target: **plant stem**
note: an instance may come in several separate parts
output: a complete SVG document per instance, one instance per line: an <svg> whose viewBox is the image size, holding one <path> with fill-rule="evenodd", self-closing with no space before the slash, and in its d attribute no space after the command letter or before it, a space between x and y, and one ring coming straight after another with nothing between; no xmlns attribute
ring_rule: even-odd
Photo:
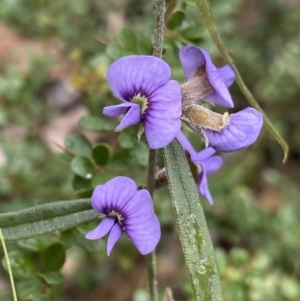
<svg viewBox="0 0 300 301"><path fill-rule="evenodd" d="M156 0L154 15L154 28L153 51L153 56L160 58L162 58L163 47L164 31L165 2L165 0ZM148 273L148 283L149 287L150 301L157 301L158 299L157 285L156 272L156 261L155 250L146 256L147 267ZM156 164L157 150L149 149L148 161L147 180L147 189L153 197L154 185L154 177L156 168Z"/></svg>
<svg viewBox="0 0 300 301"><path fill-rule="evenodd" d="M0 239L3 249L5 257L7 268L11 284L12 291L13 295L13 300L16 301L17 301L17 296L15 287L14 280L11 268L9 257L7 251L5 241L2 232L1 227L0 229Z"/></svg>

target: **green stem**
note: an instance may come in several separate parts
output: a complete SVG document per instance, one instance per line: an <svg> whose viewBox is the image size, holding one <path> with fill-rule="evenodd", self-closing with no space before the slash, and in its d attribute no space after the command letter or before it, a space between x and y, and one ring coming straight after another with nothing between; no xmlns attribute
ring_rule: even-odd
<svg viewBox="0 0 300 301"><path fill-rule="evenodd" d="M164 31L165 0L156 0L156 4L154 14L155 19L154 24L153 52L153 56L160 58L162 58L163 47ZM147 267L148 273L148 283L149 287L150 301L157 301L158 299L157 281L156 276L156 261L155 250L146 256ZM147 188L151 195L153 196L156 165L157 150L149 149L148 161L147 180Z"/></svg>
<svg viewBox="0 0 300 301"><path fill-rule="evenodd" d="M270 131L274 137L281 146L284 152L283 164L285 162L288 156L289 149L288 145L282 136L278 132L274 127L271 122L266 115L249 90L245 84L233 61L221 39L215 24L214 19L212 14L207 0L195 0L199 9L200 13L202 16L204 23L219 51L222 55L225 61L231 64L236 74L236 81L240 88L242 92L252 106L259 110L263 115L266 123Z"/></svg>
<svg viewBox="0 0 300 301"><path fill-rule="evenodd" d="M1 241L4 253L7 266L7 268L11 284L12 291L13 295L13 300L16 301L17 301L17 296L14 281L12 272L9 257L7 251L7 250L4 238L2 232L1 227L0 230L0 241Z"/></svg>

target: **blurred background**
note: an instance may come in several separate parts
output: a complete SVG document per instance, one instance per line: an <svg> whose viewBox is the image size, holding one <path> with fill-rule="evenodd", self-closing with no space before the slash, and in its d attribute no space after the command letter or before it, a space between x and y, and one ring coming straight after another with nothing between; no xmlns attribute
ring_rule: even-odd
<svg viewBox="0 0 300 301"><path fill-rule="evenodd" d="M106 81L106 69L115 59L128 54L152 54L151 41L153 29L153 1L131 0L88 0L0 0L0 213L9 212L53 201L89 197L93 188L116 175L129 175L139 183L144 181L147 162L147 146L145 140L136 143L137 128L131 128L119 134L112 132L118 121L105 119L102 114L103 106L119 102L113 98ZM213 14L224 41L246 83L277 129L291 146L288 162L282 164L283 152L265 126L257 142L246 150L222 155L224 164L221 170L210 177L209 182L215 203L212 207L203 199L203 204L214 244L225 300L231 301L300 301L300 106L300 6L298 0L210 0ZM96 301L148 301L145 261L125 236L118 242L111 256L107 258L105 238L99 241L87 241L83 235L96 225L92 223L63 233L8 244L11 256L18 265L15 276L20 300ZM172 287L175 301L192 301L192 293L178 235L168 191L163 189L155 193L155 206L161 222L163 233L157 251L159 292L161 299L166 286ZM166 15L164 58L171 66L174 79L185 82L178 57L181 45L192 44L208 49L219 67L224 63L204 27L193 0L169 0ZM5 269L0 266L0 300L12 301L9 279ZM230 89L235 103L232 113L249 106L235 83ZM188 133L195 146L199 151L203 146L196 134ZM158 165L163 166L161 154Z"/></svg>

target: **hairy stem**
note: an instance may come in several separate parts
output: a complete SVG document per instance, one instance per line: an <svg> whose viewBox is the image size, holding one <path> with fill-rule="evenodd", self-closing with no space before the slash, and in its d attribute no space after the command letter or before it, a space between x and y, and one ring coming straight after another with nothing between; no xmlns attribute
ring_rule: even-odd
<svg viewBox="0 0 300 301"><path fill-rule="evenodd" d="M153 56L160 58L162 58L163 47L164 31L165 2L165 0L156 0L154 15L154 27L153 50ZM150 296L150 301L157 301L158 299L157 285L156 272L156 263L155 250L146 256L148 275L149 292ZM148 161L147 180L147 188L153 197L155 175L157 150L149 149Z"/></svg>

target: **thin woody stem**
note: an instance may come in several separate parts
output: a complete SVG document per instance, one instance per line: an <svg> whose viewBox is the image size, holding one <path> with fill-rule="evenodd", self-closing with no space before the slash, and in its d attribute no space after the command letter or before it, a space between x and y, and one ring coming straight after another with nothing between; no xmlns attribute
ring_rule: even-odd
<svg viewBox="0 0 300 301"><path fill-rule="evenodd" d="M162 58L163 47L164 31L165 2L165 0L156 0L156 4L154 14L154 28L153 51L153 56L160 58ZM149 287L150 301L158 301L157 283L156 274L156 263L155 250L146 256L148 275L148 283ZM157 154L157 150L149 149L148 161L147 180L147 188L152 197L153 195L155 181L156 161Z"/></svg>

